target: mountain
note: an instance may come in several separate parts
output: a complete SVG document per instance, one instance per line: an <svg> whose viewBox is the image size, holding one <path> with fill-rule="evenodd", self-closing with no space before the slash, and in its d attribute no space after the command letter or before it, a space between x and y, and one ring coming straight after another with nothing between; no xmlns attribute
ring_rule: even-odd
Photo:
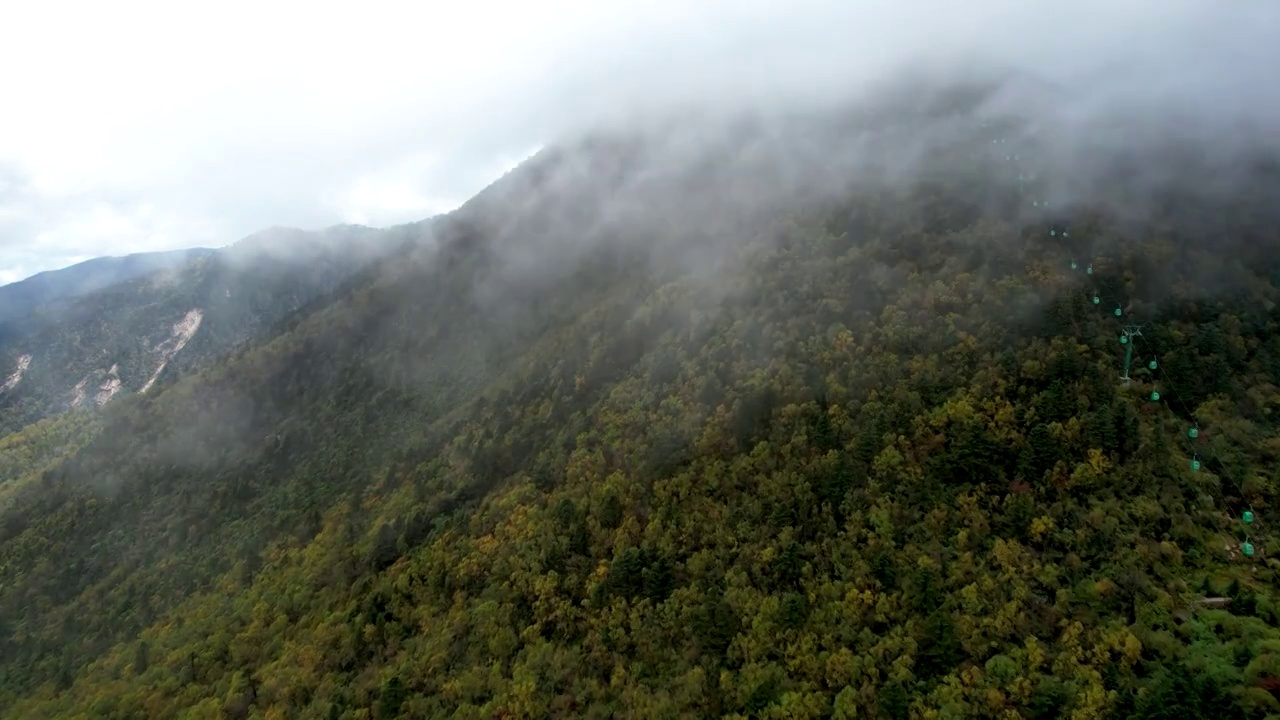
<svg viewBox="0 0 1280 720"><path fill-rule="evenodd" d="M21 281L0 286L0 326L9 326L20 321L39 309L53 303L65 302L124 281L189 263L213 253L211 249L193 248L166 252L139 253L118 257L103 257L91 259L63 269L43 272Z"/></svg>
<svg viewBox="0 0 1280 720"><path fill-rule="evenodd" d="M1212 153L1142 150L1066 167L1021 118L984 115L981 99L964 93L885 112L692 121L562 143L544 151L449 215L405 230L393 250L328 294L211 363L89 414L47 418L0 443L0 471L15 477L0 509L0 703L21 718L314 717L1265 717L1278 711L1280 625L1271 524L1280 456L1280 291L1277 256L1280 166L1264 153L1222 168Z"/></svg>
<svg viewBox="0 0 1280 720"><path fill-rule="evenodd" d="M45 301L0 340L0 430L16 430L49 415L73 409L102 406L121 393L144 392L229 351L238 344L261 336L286 316L333 291L394 241L398 232L351 226L339 226L317 233L278 228L258 233L224 249L163 256L170 264L145 256L124 266L107 261L103 267L132 270L136 276L86 292L70 293L77 279L90 286L107 277L106 272L71 269L50 274L37 288L60 288L56 302L48 290ZM29 298L40 293L23 290ZM163 268L145 273L143 268Z"/></svg>

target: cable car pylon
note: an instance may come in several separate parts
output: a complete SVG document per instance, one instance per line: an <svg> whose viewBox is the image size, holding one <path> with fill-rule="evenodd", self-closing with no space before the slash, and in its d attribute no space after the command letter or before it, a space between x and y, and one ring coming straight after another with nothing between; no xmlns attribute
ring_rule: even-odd
<svg viewBox="0 0 1280 720"><path fill-rule="evenodd" d="M1126 346L1126 351L1124 363L1124 373L1121 379L1127 386L1130 381L1130 372L1133 354L1133 338L1141 336L1141 325L1129 325L1124 328L1124 334L1121 338L1121 343Z"/></svg>

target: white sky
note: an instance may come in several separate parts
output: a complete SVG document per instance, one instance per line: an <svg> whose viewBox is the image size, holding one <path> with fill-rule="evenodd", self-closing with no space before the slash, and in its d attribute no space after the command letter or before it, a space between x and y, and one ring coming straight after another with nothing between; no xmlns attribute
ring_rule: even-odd
<svg viewBox="0 0 1280 720"><path fill-rule="evenodd" d="M952 59L976 49L1066 69L1131 59L1158 69L1167 58L1231 50L1241 66L1276 59L1276 1L1102 0L915 0L585 0L319 3L288 0L228 0L201 4L139 0L6 2L0 29L0 284L94 256L184 247L225 245L269 225L316 228L342 222L381 226L415 220L451 209L558 134L608 113L623 115L678 98L755 97L785 102L866 81L905 59ZM1200 68L1208 83L1241 82Z"/></svg>

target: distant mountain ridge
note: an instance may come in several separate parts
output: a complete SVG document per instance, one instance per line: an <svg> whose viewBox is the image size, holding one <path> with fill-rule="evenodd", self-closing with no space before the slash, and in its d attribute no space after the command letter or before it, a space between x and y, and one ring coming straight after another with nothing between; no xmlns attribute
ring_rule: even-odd
<svg viewBox="0 0 1280 720"><path fill-rule="evenodd" d="M0 286L0 323L15 321L48 304L73 299L131 279L189 263L216 252L209 248L190 248L178 250L98 257L60 269L45 271L16 282Z"/></svg>
<svg viewBox="0 0 1280 720"><path fill-rule="evenodd" d="M267 229L219 250L197 249L91 260L66 269L44 273L0 289L4 310L0 312L0 433L14 431L40 419L72 409L104 405L120 393L145 392L167 377L199 366L263 332L288 315L338 288L345 278L388 249L398 232L344 224L316 232L282 228Z"/></svg>

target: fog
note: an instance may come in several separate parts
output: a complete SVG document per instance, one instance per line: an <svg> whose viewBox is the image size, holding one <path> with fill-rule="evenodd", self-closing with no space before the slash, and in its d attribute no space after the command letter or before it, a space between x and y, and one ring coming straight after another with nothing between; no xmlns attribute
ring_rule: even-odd
<svg viewBox="0 0 1280 720"><path fill-rule="evenodd" d="M1280 95L1268 89L1268 74L1280 64L1280 8L1269 4L1229 6L1205 2L1034 5L990 1L971 3L802 3L777 11L754 5L716 17L704 8L684 17L680 42L639 47L618 34L603 33L579 53L598 52L591 80L567 73L545 128L550 146L537 170L506 179L466 206L477 216L506 213L511 219L501 233L528 234L533 226L562 246L591 244L599 234L651 233L654 224L675 224L696 235L699 218L821 200L873 179L905 184L937 170L938 153L974 141L981 127L1011 120L995 154L1023 152L1017 167L1036 173L1039 193L1057 209L1098 204L1119 215L1142 216L1157 195L1179 185L1223 200L1238 194L1252 167L1280 149ZM528 215L567 194L576 197L571 217L541 217L531 225ZM544 249L526 239L511 243L513 257ZM1111 195L1123 175L1124 197Z"/></svg>
<svg viewBox="0 0 1280 720"><path fill-rule="evenodd" d="M746 111L763 118L850 106L894 92L905 72L934 87L974 81L1003 83L988 109L1033 113L1051 143L1054 174L1069 193L1097 158L1173 133L1201 140L1227 158L1250 138L1276 138L1277 94L1268 89L1268 74L1277 64L1278 9L1271 3L1156 2L1031 4L1000 0L968 2L674 2L618 3L604 7L566 0L530 8L496 1L427 12L399 3L374 3L355 13L284 3L225 6L216 17L196 17L136 0L110 12L53 4L25 8L16 15L0 58L0 82L18 113L5 113L0 128L0 282L95 255L179 247L225 245L268 226L316 228L342 223L384 226L417 220L454 207L535 149L589 133L631 131L678 118L713 123Z"/></svg>

